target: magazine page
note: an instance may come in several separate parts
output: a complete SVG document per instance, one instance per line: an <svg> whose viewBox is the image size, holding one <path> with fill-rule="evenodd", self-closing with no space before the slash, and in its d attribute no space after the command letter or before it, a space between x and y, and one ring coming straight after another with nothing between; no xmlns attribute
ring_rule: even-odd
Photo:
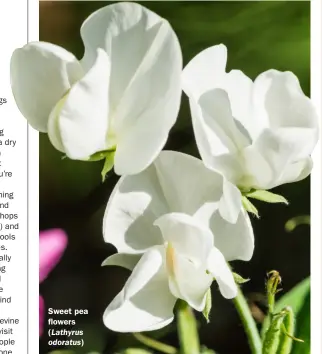
<svg viewBox="0 0 322 354"><path fill-rule="evenodd" d="M0 11L0 28L4 34L0 89L0 180L0 354L298 354L321 353L321 165L321 2L313 1L49 1L18 0L4 3L4 11Z"/></svg>

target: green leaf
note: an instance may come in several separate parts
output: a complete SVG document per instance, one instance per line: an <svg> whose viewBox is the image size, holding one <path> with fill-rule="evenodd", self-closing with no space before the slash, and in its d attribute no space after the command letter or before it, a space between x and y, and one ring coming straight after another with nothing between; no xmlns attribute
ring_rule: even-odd
<svg viewBox="0 0 322 354"><path fill-rule="evenodd" d="M102 182L104 182L107 174L113 167L114 163L114 159L115 151L114 151L112 152L111 152L106 156L103 168L101 172L102 180Z"/></svg>
<svg viewBox="0 0 322 354"><path fill-rule="evenodd" d="M278 300L275 305L275 313L281 311L284 307L289 306L291 307L294 313L295 320L297 323L297 318L298 314L301 310L304 304L306 297L310 290L310 276L298 284ZM263 337L268 328L269 324L269 319L270 318L266 317L263 323L261 332ZM295 337L302 339L297 333L295 330ZM297 324L296 327L297 329Z"/></svg>
<svg viewBox="0 0 322 354"><path fill-rule="evenodd" d="M311 321L310 312L310 290L306 296L303 304L300 310L297 315L296 324L296 329L295 336L300 339L304 341L304 343L297 342L293 342L293 347L292 354L310 354L310 319Z"/></svg>
<svg viewBox="0 0 322 354"><path fill-rule="evenodd" d="M249 212L253 214L258 218L259 218L259 216L258 212L256 208L249 200L246 196L242 196L242 204L244 208L247 212Z"/></svg>
<svg viewBox="0 0 322 354"><path fill-rule="evenodd" d="M288 201L282 196L265 190L255 190L245 194L246 197L255 199L266 202L271 203L283 203L288 205Z"/></svg>
<svg viewBox="0 0 322 354"><path fill-rule="evenodd" d="M238 274L234 272L233 271L233 276L236 283L237 284L239 285L245 283L249 281L251 279L246 279L241 276Z"/></svg>
<svg viewBox="0 0 322 354"><path fill-rule="evenodd" d="M202 313L205 318L208 324L210 322L209 318L211 310L212 304L212 302L211 289L209 288L206 295L206 302L205 307Z"/></svg>

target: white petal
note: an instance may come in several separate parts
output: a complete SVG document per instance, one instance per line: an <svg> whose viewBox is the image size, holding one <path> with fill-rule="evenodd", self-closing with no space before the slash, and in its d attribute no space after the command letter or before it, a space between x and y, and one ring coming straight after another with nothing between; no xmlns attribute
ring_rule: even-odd
<svg viewBox="0 0 322 354"><path fill-rule="evenodd" d="M295 169L293 165L299 161L306 160L312 147L312 139L309 139L310 134L306 135L306 139L298 132L298 128L281 128L274 131L265 129L253 145L243 151L244 164L246 173L250 177L248 182L253 188L262 189L269 189L280 185L285 178L288 182L297 181L302 173L298 170L299 164ZM240 184L247 185L245 181ZM308 167L303 166L306 171ZM290 173L294 173L293 177Z"/></svg>
<svg viewBox="0 0 322 354"><path fill-rule="evenodd" d="M213 117L207 113L204 109L195 102L194 99L190 99L190 104L194 133L199 152L203 161L208 168L223 174L225 178L236 184L243 174L243 167L241 163L239 153L234 143L234 138L229 136L232 135L230 128L228 130L228 137L223 128L217 124L215 118L217 117L216 112ZM231 116L229 125L234 127L233 129L236 133L239 129ZM242 145L247 140L246 135L240 141ZM230 103L226 99L226 103Z"/></svg>
<svg viewBox="0 0 322 354"><path fill-rule="evenodd" d="M231 223L235 224L238 218L240 212L242 208L242 198L240 190L233 184L229 182L225 177L223 180L223 195L220 200L219 206L219 210L221 217Z"/></svg>
<svg viewBox="0 0 322 354"><path fill-rule="evenodd" d="M255 112L256 116L261 117L261 120L266 121L266 125L273 129L284 127L292 127L311 128L316 129L318 124L318 120L316 111L310 99L306 97L301 89L300 84L296 76L290 72L282 72L275 70L269 70L259 75L254 82L253 103L255 107Z"/></svg>
<svg viewBox="0 0 322 354"><path fill-rule="evenodd" d="M173 310L176 300L169 290L167 278L163 262L164 258L159 249L155 248L145 253L131 274L123 289L116 297L107 308L104 313L103 318L105 326L112 330L119 332L137 332L155 330L163 327L169 324L173 319Z"/></svg>
<svg viewBox="0 0 322 354"><path fill-rule="evenodd" d="M206 293L212 282L212 278L206 273L207 267L205 262L213 245L213 236L210 230L199 222L197 219L182 213L171 213L163 216L156 220L155 225L160 227L164 239L167 244L167 263L169 278L170 289L174 295L186 301L194 308L199 311L202 311L205 305Z"/></svg>
<svg viewBox="0 0 322 354"><path fill-rule="evenodd" d="M162 236L158 228L153 226L153 222L160 216L168 211L167 204L160 189L154 167L151 166L141 174L133 176L121 177L114 189L109 199L106 209L103 222L103 233L105 242L112 243L120 253L141 253L154 245L163 244Z"/></svg>
<svg viewBox="0 0 322 354"><path fill-rule="evenodd" d="M140 255L139 255L138 255L117 253L113 255L112 255L105 259L103 263L102 262L102 266L119 266L127 269L132 271L137 264L140 259Z"/></svg>
<svg viewBox="0 0 322 354"><path fill-rule="evenodd" d="M85 159L94 153L105 149L107 145L108 119L109 106L108 103L108 93L110 69L110 62L106 53L102 50L97 50L97 58L92 68L86 73L84 77L71 88L68 94L63 100L63 104L58 103L61 107L55 109L56 113L51 115L51 119L57 119L58 129L61 141L67 156L73 159ZM57 139L57 130L51 130L48 132L51 140Z"/></svg>
<svg viewBox="0 0 322 354"><path fill-rule="evenodd" d="M13 92L17 105L21 112L26 118L33 128L41 132L47 132L47 125L50 113L58 101L63 97L73 84L83 76L83 71L81 66L73 54L58 46L48 43L42 42L28 43L23 48L15 50L11 59L11 84Z"/></svg>
<svg viewBox="0 0 322 354"><path fill-rule="evenodd" d="M59 116L62 108L67 98L68 94L67 92L58 102L54 107L50 113L47 127L48 133L48 137L50 141L54 148L61 152L65 153L65 148L62 141L61 136L61 134L59 124Z"/></svg>
<svg viewBox="0 0 322 354"><path fill-rule="evenodd" d="M126 87L123 91L122 95L115 109L115 119L113 122L113 128L117 134L121 136L126 135L130 127L135 124L147 124L151 125L151 118L161 134L160 128L165 126L168 131L175 122L180 107L181 93L182 54L178 38L168 22L160 18L160 23L154 28L155 34L154 38L137 67ZM123 66L119 71L115 81L119 81L124 72ZM115 90L112 80L111 85L111 93ZM115 55L115 60L119 62L119 58ZM133 53L129 53L131 55L131 61L133 58ZM124 65L128 65L128 61ZM111 98L112 102L115 100Z"/></svg>
<svg viewBox="0 0 322 354"><path fill-rule="evenodd" d="M207 126L211 131L218 141L212 148L212 153L214 156L229 152L234 152L239 150L246 146L251 144L251 140L247 132L243 126L234 119L231 108L231 102L227 92L219 87L205 92L200 98L198 102L200 106L204 121Z"/></svg>
<svg viewBox="0 0 322 354"><path fill-rule="evenodd" d="M114 170L117 175L133 175L141 172L151 164L159 154L167 141L169 130L165 132L161 122L156 121L154 125L139 124L133 125L127 135L117 139L117 147L114 159Z"/></svg>
<svg viewBox="0 0 322 354"><path fill-rule="evenodd" d="M168 22L139 4L131 3L120 3L107 6L94 13L84 22L81 31L85 46L85 56L82 61L86 66L92 61L93 51L98 47L104 48L110 55L112 63L110 99L112 116L110 121L111 129L116 136L118 147L115 156L115 172L120 175L139 173L153 161L162 149L167 139L169 131L176 121L180 105L181 95L182 54L177 37Z"/></svg>
<svg viewBox="0 0 322 354"><path fill-rule="evenodd" d="M313 162L311 158L309 157L310 158L303 159L297 162L288 165L285 169L278 182L279 186L280 185L288 183L300 181L306 178L310 174L313 167Z"/></svg>
<svg viewBox="0 0 322 354"><path fill-rule="evenodd" d="M253 133L254 127L257 121L253 121L251 113L251 98L253 83L251 79L247 77L244 73L238 70L233 70L226 74L227 48L223 45L218 45L206 49L193 58L183 70L183 89L190 99L198 101L200 97L209 91L213 91L217 89L224 90L229 97L232 115L242 125L246 128L249 133ZM220 114L215 115L220 117Z"/></svg>
<svg viewBox="0 0 322 354"><path fill-rule="evenodd" d="M245 175L241 179L238 184L243 187L246 188L269 189L270 186L273 185L277 178L277 171L275 171L274 164L270 164L269 160L265 159L265 149L264 152L260 149L257 149L256 145L252 145L254 146L247 147L243 152L242 158L244 162ZM279 167L280 172L282 167Z"/></svg>
<svg viewBox="0 0 322 354"><path fill-rule="evenodd" d="M100 8L89 16L84 22L81 28L81 34L85 47L85 54L82 61L86 67L90 67L95 59L97 48L102 48L112 57L114 76L113 80L114 92L122 95L147 51L151 45L155 36L156 25L160 24L161 18L157 15L141 5L134 3L125 2L113 4ZM118 96L115 101L120 101Z"/></svg>
<svg viewBox="0 0 322 354"><path fill-rule="evenodd" d="M281 128L274 130L274 134L276 138L284 145L289 148L290 152L290 160L295 161L307 158L313 151L316 144L318 140L318 129L295 127L288 127L286 128Z"/></svg>
<svg viewBox="0 0 322 354"><path fill-rule="evenodd" d="M200 106L199 106L197 101L193 98L190 98L189 101L190 108L194 133L195 138L199 153L204 163L207 167L211 169L214 164L214 157L212 154L212 148L218 140L217 138L207 126L204 121Z"/></svg>
<svg viewBox="0 0 322 354"><path fill-rule="evenodd" d="M127 300L129 299L142 289L157 275L160 277L166 277L164 246L157 246L152 248L143 254L129 278L124 289L124 299Z"/></svg>
<svg viewBox="0 0 322 354"><path fill-rule="evenodd" d="M254 236L252 226L247 212L243 209L240 211L236 224L229 223L221 217L215 205L209 203L203 205L197 212L195 215L201 222L207 223L212 231L214 238L214 244L224 256L227 261L238 260L249 261L252 257L254 250Z"/></svg>
<svg viewBox="0 0 322 354"><path fill-rule="evenodd" d="M211 253L208 259L208 269L214 277L218 283L221 294L227 299L231 299L237 296L237 286L234 280L233 274L232 273L222 253L218 249L214 247L211 251Z"/></svg>
<svg viewBox="0 0 322 354"><path fill-rule="evenodd" d="M206 264L199 266L193 263L188 259L180 254L173 248L172 258L173 256L173 275L169 277L169 283L172 294L184 300L197 311L201 311L204 309L206 301L206 294L213 280L211 275L206 272L207 268Z"/></svg>
<svg viewBox="0 0 322 354"><path fill-rule="evenodd" d="M115 173L120 174L135 174L140 172L153 162L165 144L170 130L175 122L179 111L181 98L181 84L180 80L182 67L182 60L180 47L177 38L168 23L164 22L160 27L157 35L154 41L123 96L115 112L115 116L111 126L117 136L118 146L115 157Z"/></svg>
<svg viewBox="0 0 322 354"><path fill-rule="evenodd" d="M261 129L260 120L252 115L252 105L251 98L252 100L253 81L248 77L240 70L231 70L225 77L224 81L221 86L227 93L231 103L232 114L237 121L245 128L247 132L252 138L258 134L258 130Z"/></svg>
<svg viewBox="0 0 322 354"><path fill-rule="evenodd" d="M184 255L198 264L202 264L207 257L210 249L212 248L214 241L211 230L206 226L201 223L198 219L183 213L170 213L162 216L153 223L160 228L165 242L169 242L176 250L180 255Z"/></svg>
<svg viewBox="0 0 322 354"><path fill-rule="evenodd" d="M217 205L222 195L222 177L206 168L201 160L182 153L170 151L162 151L155 163L139 174L131 176L121 177L114 189L105 211L103 232L105 241L113 244L119 252L130 253L140 253L152 246L163 242L160 230L153 226L153 222L162 215L171 212L181 212L192 215L205 203L212 202Z"/></svg>
<svg viewBox="0 0 322 354"><path fill-rule="evenodd" d="M222 44L220 44L206 49L193 58L184 69L182 75L182 83L184 92L191 98L193 97L196 101L203 93L214 88L217 82L221 80L225 73L227 58L227 48Z"/></svg>
<svg viewBox="0 0 322 354"><path fill-rule="evenodd" d="M166 199L169 206L169 211L174 212L181 212L186 214L193 215L204 203L211 202L218 203L223 193L223 181L221 175L206 168L201 160L183 153L172 151L162 151L154 163L161 190Z"/></svg>

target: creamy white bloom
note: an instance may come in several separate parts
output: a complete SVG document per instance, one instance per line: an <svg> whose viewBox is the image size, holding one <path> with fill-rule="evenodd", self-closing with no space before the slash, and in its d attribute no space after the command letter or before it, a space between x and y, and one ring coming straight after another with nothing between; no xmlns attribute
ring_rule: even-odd
<svg viewBox="0 0 322 354"><path fill-rule="evenodd" d="M11 82L13 92L17 105L32 127L42 132L47 132L53 145L72 159L86 160L94 153L116 148L114 163L115 172L120 175L138 173L149 165L162 149L167 139L169 131L176 120L180 105L181 89L182 54L178 40L173 30L167 21L139 4L122 2L104 7L95 12L86 19L81 28L81 35L85 48L84 57L80 60L63 48L49 43L39 42L30 43L14 52L11 61Z"/></svg>
<svg viewBox="0 0 322 354"><path fill-rule="evenodd" d="M227 262L233 260L251 260L254 248L254 237L252 227L247 213L241 209L236 224L232 224L223 219L219 210L223 189L223 179L221 175L206 168L201 160L178 152L162 151L154 163L141 173L133 176L122 176L110 198L104 215L103 232L105 241L113 244L117 249L118 253L108 258L103 265L117 265L132 270L132 274L121 291L107 308L104 314L104 323L110 329L121 332L130 332L154 330L165 326L173 320L173 308L177 298L183 299L195 309L201 312L205 305L205 295L215 277L222 295L227 298L235 298L237 289Z"/></svg>
<svg viewBox="0 0 322 354"><path fill-rule="evenodd" d="M293 73L270 70L259 75L254 82L238 69L226 73L227 51L225 45L217 45L204 50L191 60L183 70L183 89L189 98L195 136L200 154L207 167L219 172L227 179L225 183L227 193L234 193L235 202L240 204L240 195L236 199L236 186L243 190L258 189L270 189L282 184L299 181L308 176L312 167L310 155L318 140L318 121L316 112L311 101L302 91L298 80Z"/></svg>

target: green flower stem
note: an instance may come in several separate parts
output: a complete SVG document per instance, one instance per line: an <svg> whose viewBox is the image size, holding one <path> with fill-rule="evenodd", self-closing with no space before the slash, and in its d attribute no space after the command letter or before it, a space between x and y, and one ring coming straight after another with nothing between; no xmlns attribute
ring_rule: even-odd
<svg viewBox="0 0 322 354"><path fill-rule="evenodd" d="M262 354L262 345L260 336L254 319L251 313L250 309L246 300L241 290L238 287L238 292L237 296L233 300L235 306L238 312L244 327L248 340L251 350L252 354Z"/></svg>
<svg viewBox="0 0 322 354"><path fill-rule="evenodd" d="M185 301L179 300L178 303L177 317L178 319L178 331L181 350L181 354L200 354L200 348L199 337L196 320L193 311Z"/></svg>
<svg viewBox="0 0 322 354"><path fill-rule="evenodd" d="M166 344L160 342L152 338L146 336L140 333L133 333L133 335L138 341L146 346L156 350L163 353L168 354L177 354L177 352L178 352L176 348Z"/></svg>

